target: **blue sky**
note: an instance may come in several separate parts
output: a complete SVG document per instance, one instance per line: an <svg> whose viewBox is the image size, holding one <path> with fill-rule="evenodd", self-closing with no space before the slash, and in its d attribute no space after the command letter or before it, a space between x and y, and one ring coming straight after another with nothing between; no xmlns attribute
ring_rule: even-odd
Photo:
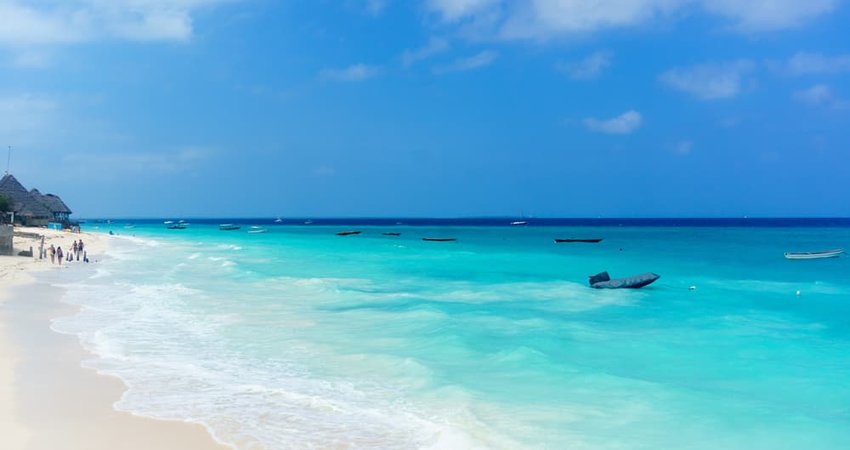
<svg viewBox="0 0 850 450"><path fill-rule="evenodd" d="M716 216L850 216L850 33L850 6L839 0L584 0L303 0L0 0L0 141L13 147L12 172L27 186L62 195L78 216L441 216L524 215L575 217Z"/></svg>

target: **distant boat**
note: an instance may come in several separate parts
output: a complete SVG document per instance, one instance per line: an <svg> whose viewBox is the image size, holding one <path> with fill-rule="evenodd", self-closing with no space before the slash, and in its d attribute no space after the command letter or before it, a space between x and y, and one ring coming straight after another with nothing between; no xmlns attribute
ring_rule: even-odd
<svg viewBox="0 0 850 450"><path fill-rule="evenodd" d="M336 233L337 236L344 236L357 235L361 234L361 231L344 231Z"/></svg>
<svg viewBox="0 0 850 450"><path fill-rule="evenodd" d="M135 225L133 224L126 224L124 227L124 228L129 229L135 228Z"/></svg>
<svg viewBox="0 0 850 450"><path fill-rule="evenodd" d="M803 259L816 259L831 258L840 256L845 251L842 249L832 249L834 250L829 250L810 252L787 252L783 254L786 259L792 259L796 260Z"/></svg>
<svg viewBox="0 0 850 450"><path fill-rule="evenodd" d="M423 241L438 242L448 242L457 241L457 238L453 238L427 237L423 237L422 239Z"/></svg>
<svg viewBox="0 0 850 450"><path fill-rule="evenodd" d="M163 224L168 225L173 224L174 222L170 220L166 220L168 221L164 221Z"/></svg>
<svg viewBox="0 0 850 450"><path fill-rule="evenodd" d="M248 232L250 234L256 234L265 233L268 231L264 228L259 226L251 226Z"/></svg>
<svg viewBox="0 0 850 450"><path fill-rule="evenodd" d="M399 236L402 234L398 232L385 232L381 234L385 236Z"/></svg>
<svg viewBox="0 0 850 450"><path fill-rule="evenodd" d="M649 272L633 276L616 279L611 279L607 272L603 272L589 277L589 283L592 288L601 289L635 289L644 287L656 281L661 276Z"/></svg>
<svg viewBox="0 0 850 450"><path fill-rule="evenodd" d="M274 220L274 223L282 223L283 221L283 219L279 217Z"/></svg>
<svg viewBox="0 0 850 450"><path fill-rule="evenodd" d="M219 226L219 230L224 231L228 231L237 230L241 228L239 225L231 224L220 224Z"/></svg>
<svg viewBox="0 0 850 450"><path fill-rule="evenodd" d="M514 221L509 224L512 226L521 226L528 225L528 222L526 221Z"/></svg>
<svg viewBox="0 0 850 450"><path fill-rule="evenodd" d="M313 221L312 220L308 220L304 222L305 225L309 225L313 224Z"/></svg>
<svg viewBox="0 0 850 450"><path fill-rule="evenodd" d="M555 243L597 243L602 242L603 238L580 239L569 238L563 239L554 239Z"/></svg>
<svg viewBox="0 0 850 450"><path fill-rule="evenodd" d="M184 224L173 224L173 223L169 225L168 224L167 229L171 229L178 230L186 229L188 227Z"/></svg>

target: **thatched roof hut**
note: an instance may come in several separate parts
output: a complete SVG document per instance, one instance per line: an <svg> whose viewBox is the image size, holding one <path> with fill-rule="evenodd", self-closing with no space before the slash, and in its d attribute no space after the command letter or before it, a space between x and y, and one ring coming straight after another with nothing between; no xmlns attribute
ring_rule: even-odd
<svg viewBox="0 0 850 450"><path fill-rule="evenodd" d="M46 224L48 220L53 219L53 213L22 186L14 176L10 174L6 174L0 181L0 192L9 198L12 209L17 217L25 224L36 225Z"/></svg>
<svg viewBox="0 0 850 450"><path fill-rule="evenodd" d="M64 203L60 197L54 194L41 194L37 189L33 189L29 192L35 199L52 212L54 216L62 215L67 216L72 213L68 206Z"/></svg>

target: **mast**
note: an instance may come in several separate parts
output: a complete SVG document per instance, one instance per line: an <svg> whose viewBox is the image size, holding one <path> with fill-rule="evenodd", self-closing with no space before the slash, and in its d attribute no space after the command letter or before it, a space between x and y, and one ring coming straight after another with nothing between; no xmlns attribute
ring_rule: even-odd
<svg viewBox="0 0 850 450"><path fill-rule="evenodd" d="M7 166L5 174L8 175L10 170L11 152L11 147L9 144L8 148L7 165Z"/></svg>

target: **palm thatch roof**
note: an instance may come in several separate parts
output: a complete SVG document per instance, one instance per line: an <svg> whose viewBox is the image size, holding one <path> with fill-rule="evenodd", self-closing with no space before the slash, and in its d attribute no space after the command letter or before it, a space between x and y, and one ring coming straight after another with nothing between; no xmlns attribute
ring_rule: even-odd
<svg viewBox="0 0 850 450"><path fill-rule="evenodd" d="M41 194L37 189L33 189L29 192L33 197L54 214L71 214L72 212L66 204L62 201L60 197L54 194Z"/></svg>
<svg viewBox="0 0 850 450"><path fill-rule="evenodd" d="M12 208L16 215L28 217L48 218L53 216L52 212L40 202L29 192L23 187L13 175L7 173L0 181L0 192L9 198Z"/></svg>

